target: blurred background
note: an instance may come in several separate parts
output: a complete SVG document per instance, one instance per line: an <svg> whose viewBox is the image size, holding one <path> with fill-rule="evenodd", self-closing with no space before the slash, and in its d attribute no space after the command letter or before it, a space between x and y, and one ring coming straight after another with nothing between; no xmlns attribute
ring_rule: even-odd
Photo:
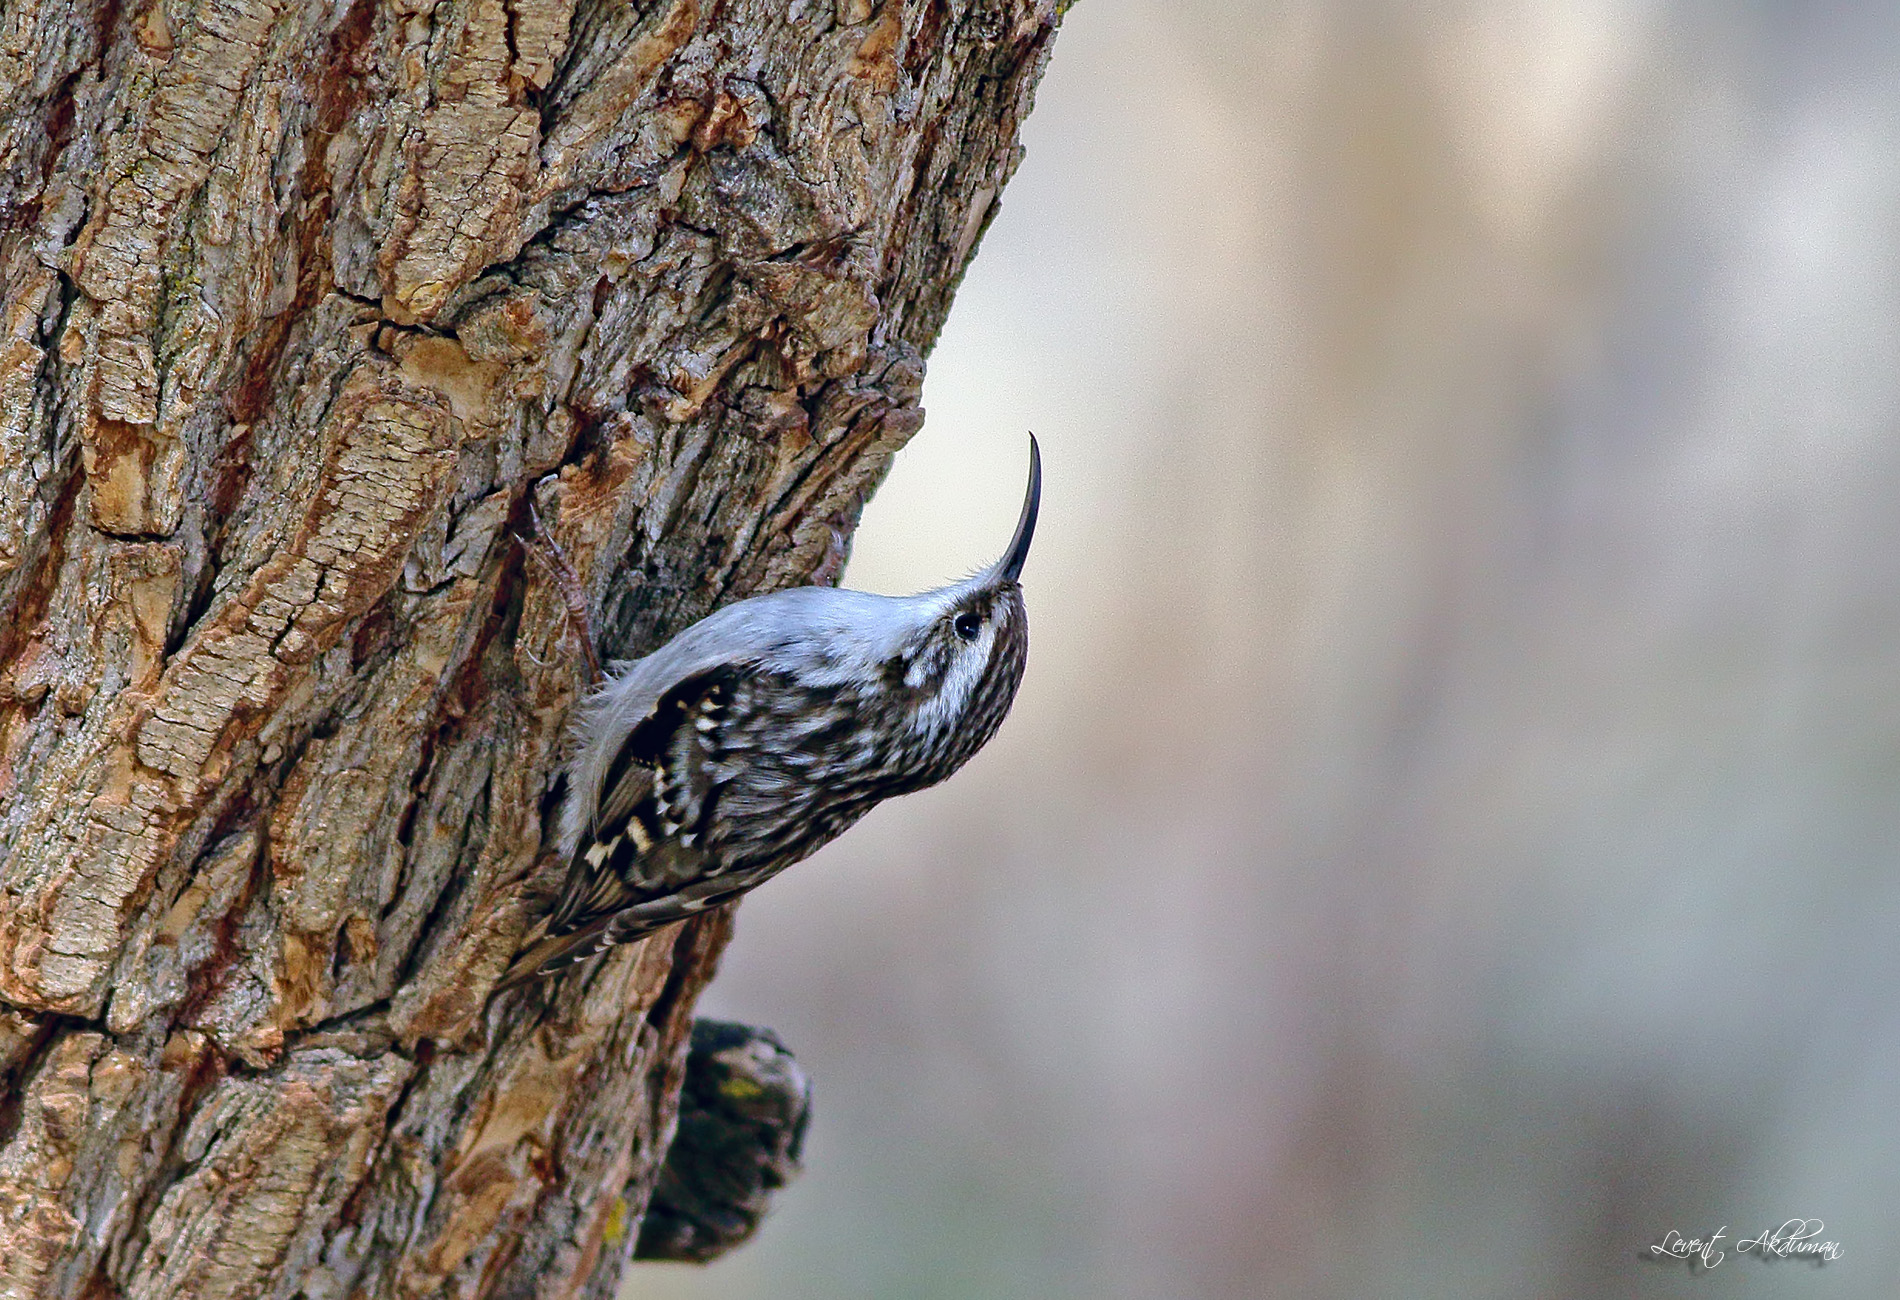
<svg viewBox="0 0 1900 1300"><path fill-rule="evenodd" d="M1276 5L1235 0L1083 0L1067 15L1014 178L929 367L927 424L867 513L846 585L907 592L964 574L1002 547L1018 507L1030 428L1048 461L1043 520L1026 578L1035 652L1010 723L957 780L883 807L839 843L747 899L728 961L701 1010L775 1027L816 1082L807 1168L753 1244L712 1267L642 1266L628 1280L634 1300L842 1300L1900 1296L1900 5L1713 0L1484 0ZM1796 1216L1823 1219L1839 1262L1762 1264L1732 1244ZM1649 1243L1728 1228L1728 1258L1709 1275L1644 1261Z"/></svg>

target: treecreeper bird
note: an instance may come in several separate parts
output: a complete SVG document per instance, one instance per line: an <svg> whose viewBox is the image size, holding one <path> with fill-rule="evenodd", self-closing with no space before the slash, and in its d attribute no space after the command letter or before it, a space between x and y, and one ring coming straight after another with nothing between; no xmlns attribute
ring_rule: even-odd
<svg viewBox="0 0 1900 1300"><path fill-rule="evenodd" d="M1028 488L1014 536L1001 559L961 582L903 598L809 585L755 597L721 608L603 682L580 709L558 823L558 845L568 864L564 887L540 938L514 960L501 989L552 972L733 898L818 850L885 798L932 786L953 774L995 734L1013 702L1027 660L1027 619L1020 581L1040 507L1041 459L1032 434Z"/></svg>

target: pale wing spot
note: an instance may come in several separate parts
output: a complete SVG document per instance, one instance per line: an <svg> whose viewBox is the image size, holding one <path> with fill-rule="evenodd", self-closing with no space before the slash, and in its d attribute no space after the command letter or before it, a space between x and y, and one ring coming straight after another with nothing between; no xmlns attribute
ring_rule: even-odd
<svg viewBox="0 0 1900 1300"><path fill-rule="evenodd" d="M598 870L608 861L617 845L619 837L617 836L612 839L604 842L597 842L586 851L585 860L591 868Z"/></svg>
<svg viewBox="0 0 1900 1300"><path fill-rule="evenodd" d="M652 839L641 823L636 819L631 819L627 825L627 829L635 843L638 851L643 855L649 852L653 846Z"/></svg>

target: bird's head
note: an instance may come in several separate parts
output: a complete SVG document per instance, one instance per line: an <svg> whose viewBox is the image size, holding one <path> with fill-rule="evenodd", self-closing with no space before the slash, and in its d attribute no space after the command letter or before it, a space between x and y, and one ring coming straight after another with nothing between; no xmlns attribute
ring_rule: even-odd
<svg viewBox="0 0 1900 1300"><path fill-rule="evenodd" d="M1009 709L1025 669L1029 630L1020 580L1038 518L1041 481L1040 450L1031 435L1029 481L1015 533L1000 559L961 582L904 599L906 633L893 644L884 669L891 696L907 705L906 727L930 757L930 779L941 779L963 763L994 734Z"/></svg>

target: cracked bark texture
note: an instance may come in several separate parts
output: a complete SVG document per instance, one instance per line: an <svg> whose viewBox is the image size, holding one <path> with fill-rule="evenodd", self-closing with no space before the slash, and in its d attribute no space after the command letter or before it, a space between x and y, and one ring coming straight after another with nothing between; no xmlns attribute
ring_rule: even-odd
<svg viewBox="0 0 1900 1300"><path fill-rule="evenodd" d="M1057 22L1050 0L6 0L0 8L0 1150L0 1297L608 1296L628 1255L671 1126L691 1008L730 929L723 913L614 953L563 980L489 1002L488 995L558 874L540 847L569 710L586 681L555 582L514 541L536 512L583 578L609 658L641 654L722 602L810 578L920 419L921 362L1018 153L1016 138Z"/></svg>

